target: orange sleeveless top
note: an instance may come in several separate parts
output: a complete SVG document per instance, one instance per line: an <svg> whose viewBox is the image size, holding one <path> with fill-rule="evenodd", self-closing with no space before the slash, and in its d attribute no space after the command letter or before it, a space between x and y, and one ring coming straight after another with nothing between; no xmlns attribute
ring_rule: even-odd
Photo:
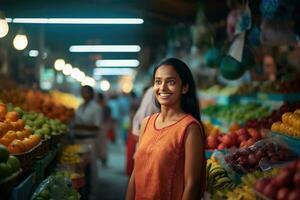
<svg viewBox="0 0 300 200"><path fill-rule="evenodd" d="M138 200L181 200L184 192L184 175L185 153L185 145L186 131L189 125L193 123L198 124L201 130L202 138L205 138L204 130L199 122L190 115L185 116L174 124L158 130L155 126L155 122L160 113L156 113L151 116L148 121L140 144L135 156L135 192L136 190L135 199ZM202 152L203 160L202 170L201 176L202 180L199 190L203 194L205 187L205 182L206 178L205 171L206 163L204 151L199 153L199 156Z"/></svg>

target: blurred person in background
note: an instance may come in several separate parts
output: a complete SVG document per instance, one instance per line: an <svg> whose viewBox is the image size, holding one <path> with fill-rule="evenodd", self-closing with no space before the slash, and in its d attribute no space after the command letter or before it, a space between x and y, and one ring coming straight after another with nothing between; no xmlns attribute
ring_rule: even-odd
<svg viewBox="0 0 300 200"><path fill-rule="evenodd" d="M97 176L96 153L96 145L95 143L96 139L100 133L101 129L100 127L102 122L102 112L100 107L94 99L94 91L92 87L85 85L87 86L82 86L81 90L81 94L83 99L83 103L79 106L75 113L74 126L74 130L75 142L80 144L87 145L90 150L90 163L88 172L91 175L87 175L88 178L87 183L87 187L89 191L89 199L96 199Z"/></svg>
<svg viewBox="0 0 300 200"><path fill-rule="evenodd" d="M101 161L103 166L106 167L107 165L107 136L109 132L113 127L113 120L111 114L111 110L109 106L107 104L105 96L101 93L98 93L97 100L98 103L101 108L102 112L102 120L101 124L102 131L97 136L96 142L97 154Z"/></svg>
<svg viewBox="0 0 300 200"><path fill-rule="evenodd" d="M163 61L154 69L153 78L153 90L158 104L160 108L160 112L147 117L142 121L135 159L134 169L130 178L127 191L126 200L143 199L155 200L158 199L198 200L203 196L206 186L205 132L202 124L200 120L200 111L198 101L196 95L196 86L191 72L187 65L179 59L174 58L170 58Z"/></svg>

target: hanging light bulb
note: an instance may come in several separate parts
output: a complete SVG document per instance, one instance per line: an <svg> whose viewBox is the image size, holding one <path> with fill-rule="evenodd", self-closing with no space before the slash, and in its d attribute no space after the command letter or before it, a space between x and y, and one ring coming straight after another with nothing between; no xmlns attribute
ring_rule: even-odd
<svg viewBox="0 0 300 200"><path fill-rule="evenodd" d="M26 48L28 44L28 40L26 35L23 32L22 34L20 30L19 32L15 37L13 41L13 43L14 47L18 50L22 50Z"/></svg>
<svg viewBox="0 0 300 200"><path fill-rule="evenodd" d="M9 27L5 17L3 13L1 11L0 14L0 38L2 38L6 36L9 30Z"/></svg>

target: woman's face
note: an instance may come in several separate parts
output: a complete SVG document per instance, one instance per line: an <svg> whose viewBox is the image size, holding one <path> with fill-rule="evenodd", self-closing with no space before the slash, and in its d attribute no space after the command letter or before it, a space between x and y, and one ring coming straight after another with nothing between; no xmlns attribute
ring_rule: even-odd
<svg viewBox="0 0 300 200"><path fill-rule="evenodd" d="M157 70L155 74L154 85L154 91L156 98L160 104L160 105L167 106L172 106L180 103L182 93L187 89L183 89L182 84L182 82L179 76L172 66L168 65L161 65Z"/></svg>

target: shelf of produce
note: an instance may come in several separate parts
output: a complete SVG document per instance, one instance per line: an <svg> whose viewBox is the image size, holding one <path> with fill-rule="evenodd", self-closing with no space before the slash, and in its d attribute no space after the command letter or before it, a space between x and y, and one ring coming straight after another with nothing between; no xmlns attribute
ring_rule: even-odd
<svg viewBox="0 0 300 200"><path fill-rule="evenodd" d="M256 94L250 94L248 95L218 95L217 100L218 103L221 104L225 105L236 102L237 104L237 102L241 102L246 103L256 101L257 97L256 98Z"/></svg>
<svg viewBox="0 0 300 200"><path fill-rule="evenodd" d="M283 141L283 142L287 144L287 146L293 150L293 151L299 155L300 155L300 138L292 137L288 135L283 134L276 132L272 132L272 137L278 138Z"/></svg>
<svg viewBox="0 0 300 200"><path fill-rule="evenodd" d="M29 196L33 188L37 182L36 181L36 174L37 173L33 172L28 176L27 176L25 180L23 181L18 185L13 188L12 193L12 200L29 199Z"/></svg>
<svg viewBox="0 0 300 200"><path fill-rule="evenodd" d="M38 182L42 181L44 177L44 174L45 170L53 160L55 158L61 147L61 145L58 145L58 146L50 151L43 159L39 160L37 160L34 164L33 168L35 169L36 173L36 178Z"/></svg>

